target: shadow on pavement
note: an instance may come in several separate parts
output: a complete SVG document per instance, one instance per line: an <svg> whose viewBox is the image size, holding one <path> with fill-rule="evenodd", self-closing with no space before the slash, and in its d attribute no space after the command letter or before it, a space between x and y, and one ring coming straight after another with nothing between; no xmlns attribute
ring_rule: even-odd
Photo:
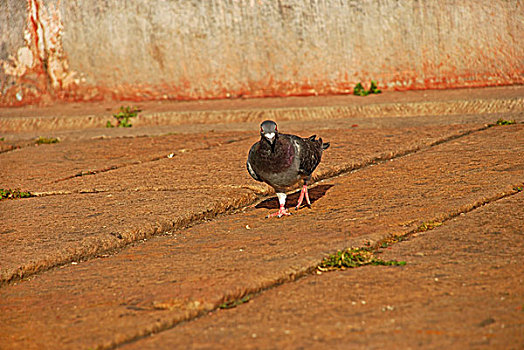
<svg viewBox="0 0 524 350"><path fill-rule="evenodd" d="M309 197L312 204L319 199L323 197L330 188L335 185L327 184L325 185L321 185L308 189ZM254 207L260 209L278 209L279 207L278 199L276 197L272 197L265 200ZM285 206L290 207L295 206L298 200L300 194L300 190L294 193L289 195L286 200L287 205Z"/></svg>

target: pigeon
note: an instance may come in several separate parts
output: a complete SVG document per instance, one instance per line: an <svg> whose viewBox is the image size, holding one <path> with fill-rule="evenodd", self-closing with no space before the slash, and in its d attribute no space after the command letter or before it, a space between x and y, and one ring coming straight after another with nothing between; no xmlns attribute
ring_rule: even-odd
<svg viewBox="0 0 524 350"><path fill-rule="evenodd" d="M278 198L280 207L279 211L268 215L267 217L292 215L285 207L286 196L285 189L303 180L303 184L296 209L299 209L305 197L308 206L311 205L308 193L307 186L313 172L320 162L324 150L329 147L331 143L323 143L322 138L316 139L316 135L305 138L288 134L279 134L275 121L267 120L260 125L261 139L250 148L246 165L249 173L256 181L265 182L274 188Z"/></svg>

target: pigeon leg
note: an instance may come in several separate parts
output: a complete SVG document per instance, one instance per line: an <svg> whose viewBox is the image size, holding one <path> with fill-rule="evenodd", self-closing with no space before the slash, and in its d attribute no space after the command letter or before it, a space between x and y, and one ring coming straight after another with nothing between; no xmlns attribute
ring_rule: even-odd
<svg viewBox="0 0 524 350"><path fill-rule="evenodd" d="M305 191L305 195L306 201L309 207L311 207L311 204L308 193L307 185L304 185Z"/></svg>
<svg viewBox="0 0 524 350"><path fill-rule="evenodd" d="M286 195L285 193L277 193L278 201L279 199L280 208L278 212L270 214L266 217L268 218L276 216L279 217L292 215L291 214L285 207Z"/></svg>
<svg viewBox="0 0 524 350"><path fill-rule="evenodd" d="M299 209L303 201L304 197L305 197L307 204L310 208L311 205L308 193L307 185L305 184L304 184L301 191L298 201L297 206L294 208L297 210Z"/></svg>

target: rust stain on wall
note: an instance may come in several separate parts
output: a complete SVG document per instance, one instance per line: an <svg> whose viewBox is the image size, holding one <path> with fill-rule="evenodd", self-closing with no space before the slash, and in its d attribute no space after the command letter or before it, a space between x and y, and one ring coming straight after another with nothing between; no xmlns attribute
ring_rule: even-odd
<svg viewBox="0 0 524 350"><path fill-rule="evenodd" d="M5 73L14 83L0 98L1 105L16 106L35 103L45 103L55 99L63 100L78 99L78 95L75 91L79 87L81 79L78 73L69 69L68 62L62 46L62 38L63 26L60 12L58 8L61 3L44 5L42 0L27 0L27 11L26 28L24 32L24 39L25 45L19 48L16 55L12 55L6 60L0 61Z"/></svg>
<svg viewBox="0 0 524 350"><path fill-rule="evenodd" d="M443 0L439 3L408 0L342 2L334 0L304 2L300 0L268 1L176 0L152 3L145 0L72 2L56 0L27 0L23 45L14 49L9 57L0 57L0 105L8 106L59 101L126 100L181 100L351 94L355 83L376 80L383 90L437 89L524 84L524 49L520 42L524 34L524 7L519 0L493 0L488 3L471 0Z"/></svg>

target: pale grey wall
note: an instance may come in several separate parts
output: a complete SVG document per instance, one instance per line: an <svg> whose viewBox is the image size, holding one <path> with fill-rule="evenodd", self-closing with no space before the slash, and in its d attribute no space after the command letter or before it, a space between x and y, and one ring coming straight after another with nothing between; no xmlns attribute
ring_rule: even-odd
<svg viewBox="0 0 524 350"><path fill-rule="evenodd" d="M20 47L24 46L24 32L26 20L26 6L25 1L15 0L0 0L0 60L6 60L10 54L14 54ZM7 87L7 78L0 63L0 93L6 90L16 82L10 81Z"/></svg>
<svg viewBox="0 0 524 350"><path fill-rule="evenodd" d="M283 0L277 1L241 0L133 0L119 1L97 0L88 1L70 0L58 2L63 26L61 40L67 68L74 73L78 83L78 95L87 87L96 87L99 94L111 92L119 97L156 98L211 98L232 95L277 95L338 92L349 91L356 82L376 79L385 88L436 88L522 83L524 68L524 15L523 2L516 0L442 0L436 1L396 0ZM18 23L8 35L1 33L2 44L20 37L20 9L7 8L11 21ZM56 0L29 0L40 2L46 7L56 4Z"/></svg>

